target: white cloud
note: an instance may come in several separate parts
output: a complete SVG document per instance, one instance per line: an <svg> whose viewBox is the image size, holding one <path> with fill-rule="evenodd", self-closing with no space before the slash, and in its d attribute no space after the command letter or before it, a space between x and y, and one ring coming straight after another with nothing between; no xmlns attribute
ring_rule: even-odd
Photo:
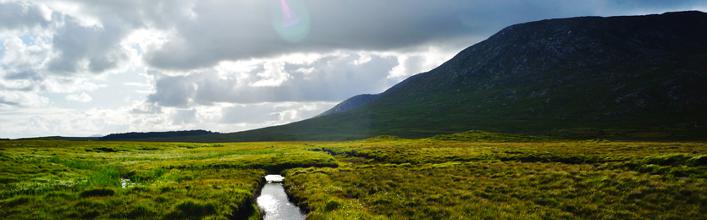
<svg viewBox="0 0 707 220"><path fill-rule="evenodd" d="M280 62L269 62L264 64L263 65L263 70L255 74L259 78L261 78L257 81L250 83L250 86L255 87L279 87L283 83L289 79L290 75L286 72L284 68L284 63Z"/></svg>
<svg viewBox="0 0 707 220"><path fill-rule="evenodd" d="M49 77L44 80L42 85L46 91L54 93L74 93L84 91L94 91L98 89L107 85L94 78L89 75L84 75L83 78L66 77L56 76Z"/></svg>
<svg viewBox="0 0 707 220"><path fill-rule="evenodd" d="M405 53L388 53L392 56L396 57L399 65L395 66L388 74L388 79L401 80L415 74L429 71L445 62L453 57L457 51L448 49L429 46L425 48L420 48L419 50Z"/></svg>
<svg viewBox="0 0 707 220"><path fill-rule="evenodd" d="M86 93L84 92L82 92L78 94L70 94L65 97L66 99L70 101L81 102L86 103L92 101L92 97Z"/></svg>
<svg viewBox="0 0 707 220"><path fill-rule="evenodd" d="M389 71L398 64L395 56L370 52L360 52L339 51L329 54L323 54L315 59L297 60L291 62L290 56L285 56L280 59L260 60L246 64L234 65L234 70L243 72L232 72L227 68L203 69L183 75L170 76L165 74L157 77L155 92L148 97L148 101L164 106L175 106L184 107L194 105L210 105L214 103L249 103L272 102L309 101L339 101L361 93L378 93L403 79L396 79L392 80L387 77ZM368 61L364 63L360 62L362 56L367 56Z"/></svg>
<svg viewBox="0 0 707 220"><path fill-rule="evenodd" d="M28 107L39 107L45 105L49 102L49 98L34 93L21 91L3 91L0 95L0 111L7 109L12 109L17 106Z"/></svg>

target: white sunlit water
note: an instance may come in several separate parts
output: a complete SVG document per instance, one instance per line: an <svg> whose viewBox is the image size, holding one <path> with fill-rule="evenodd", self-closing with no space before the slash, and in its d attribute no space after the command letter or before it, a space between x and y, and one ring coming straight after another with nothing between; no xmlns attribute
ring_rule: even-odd
<svg viewBox="0 0 707 220"><path fill-rule="evenodd" d="M281 182L284 180L284 177L277 175L267 175L265 178L267 182L263 187L260 195L257 199L257 203L260 209L265 213L264 218L266 220L304 220L305 216L298 207L289 201L287 195Z"/></svg>
<svg viewBox="0 0 707 220"><path fill-rule="evenodd" d="M131 186L135 184L133 183L132 183L130 179L122 178L120 180L120 184L122 188L130 187Z"/></svg>
<svg viewBox="0 0 707 220"><path fill-rule="evenodd" d="M264 177L267 182L282 182L284 179L284 177L280 175L267 175Z"/></svg>

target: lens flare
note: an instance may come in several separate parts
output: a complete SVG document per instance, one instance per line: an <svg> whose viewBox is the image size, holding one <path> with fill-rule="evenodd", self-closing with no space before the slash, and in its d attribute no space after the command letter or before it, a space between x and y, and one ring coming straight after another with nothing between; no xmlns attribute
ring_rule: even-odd
<svg viewBox="0 0 707 220"><path fill-rule="evenodd" d="M297 17L289 7L286 1L287 0L280 0L281 14L282 12L283 18L283 22L284 26L288 27L289 26L296 25L298 21Z"/></svg>
<svg viewBox="0 0 707 220"><path fill-rule="evenodd" d="M303 4L298 0L279 0L279 4L275 4L273 23L273 27L282 39L292 43L300 42L308 36L310 29L310 19L309 14L304 4Z"/></svg>

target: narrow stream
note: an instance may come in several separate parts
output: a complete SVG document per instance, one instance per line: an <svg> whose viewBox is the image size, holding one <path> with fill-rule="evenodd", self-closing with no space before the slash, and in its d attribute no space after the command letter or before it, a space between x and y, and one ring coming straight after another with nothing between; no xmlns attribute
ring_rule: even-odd
<svg viewBox="0 0 707 220"><path fill-rule="evenodd" d="M264 219L267 220L304 220L305 216L297 206L289 201L284 189L282 182L285 178L280 175L266 175L265 178L267 182L263 187L260 195L257 199L257 203L261 211L265 212Z"/></svg>

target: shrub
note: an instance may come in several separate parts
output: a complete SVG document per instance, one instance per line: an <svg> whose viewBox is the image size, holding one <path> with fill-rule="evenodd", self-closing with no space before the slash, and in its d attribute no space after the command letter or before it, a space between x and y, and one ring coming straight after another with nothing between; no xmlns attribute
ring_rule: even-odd
<svg viewBox="0 0 707 220"><path fill-rule="evenodd" d="M98 217L108 206L104 203L99 201L87 200L80 200L73 208L73 213L69 214L69 217L73 218L88 219L92 219Z"/></svg>
<svg viewBox="0 0 707 220"><path fill-rule="evenodd" d="M648 157L644 158L643 162L646 164L667 165L680 165L685 164L685 163L688 159L692 159L688 155L682 154L667 154L669 155L664 155Z"/></svg>
<svg viewBox="0 0 707 220"><path fill-rule="evenodd" d="M119 186L120 182L120 172L118 168L112 167L102 167L90 174L88 184L96 186Z"/></svg>
<svg viewBox="0 0 707 220"><path fill-rule="evenodd" d="M324 207L325 211L329 212L338 209L341 205L340 203L334 200L329 200Z"/></svg>
<svg viewBox="0 0 707 220"><path fill-rule="evenodd" d="M30 198L25 196L19 196L3 201L4 202L0 203L0 207L4 206L5 207L12 207L24 204L30 201Z"/></svg>
<svg viewBox="0 0 707 220"><path fill-rule="evenodd" d="M699 155L691 158L686 162L689 164L695 166L707 166L707 155Z"/></svg>
<svg viewBox="0 0 707 220"><path fill-rule="evenodd" d="M87 190L80 193L80 197L88 197L107 196L111 196L115 194L115 192L111 189L90 189L92 190Z"/></svg>
<svg viewBox="0 0 707 220"><path fill-rule="evenodd" d="M175 207L173 212L169 214L167 218L172 219L200 219L205 216L212 215L216 213L216 206L210 203L206 204L201 203L193 201L187 201L179 204Z"/></svg>
<svg viewBox="0 0 707 220"><path fill-rule="evenodd" d="M94 148L90 150L87 149L87 151L104 152L112 153L113 152L117 152L117 150L109 147L97 147L99 148Z"/></svg>
<svg viewBox="0 0 707 220"><path fill-rule="evenodd" d="M153 217L158 214L150 207L142 204L139 204L121 217L125 217L131 219L149 217Z"/></svg>

